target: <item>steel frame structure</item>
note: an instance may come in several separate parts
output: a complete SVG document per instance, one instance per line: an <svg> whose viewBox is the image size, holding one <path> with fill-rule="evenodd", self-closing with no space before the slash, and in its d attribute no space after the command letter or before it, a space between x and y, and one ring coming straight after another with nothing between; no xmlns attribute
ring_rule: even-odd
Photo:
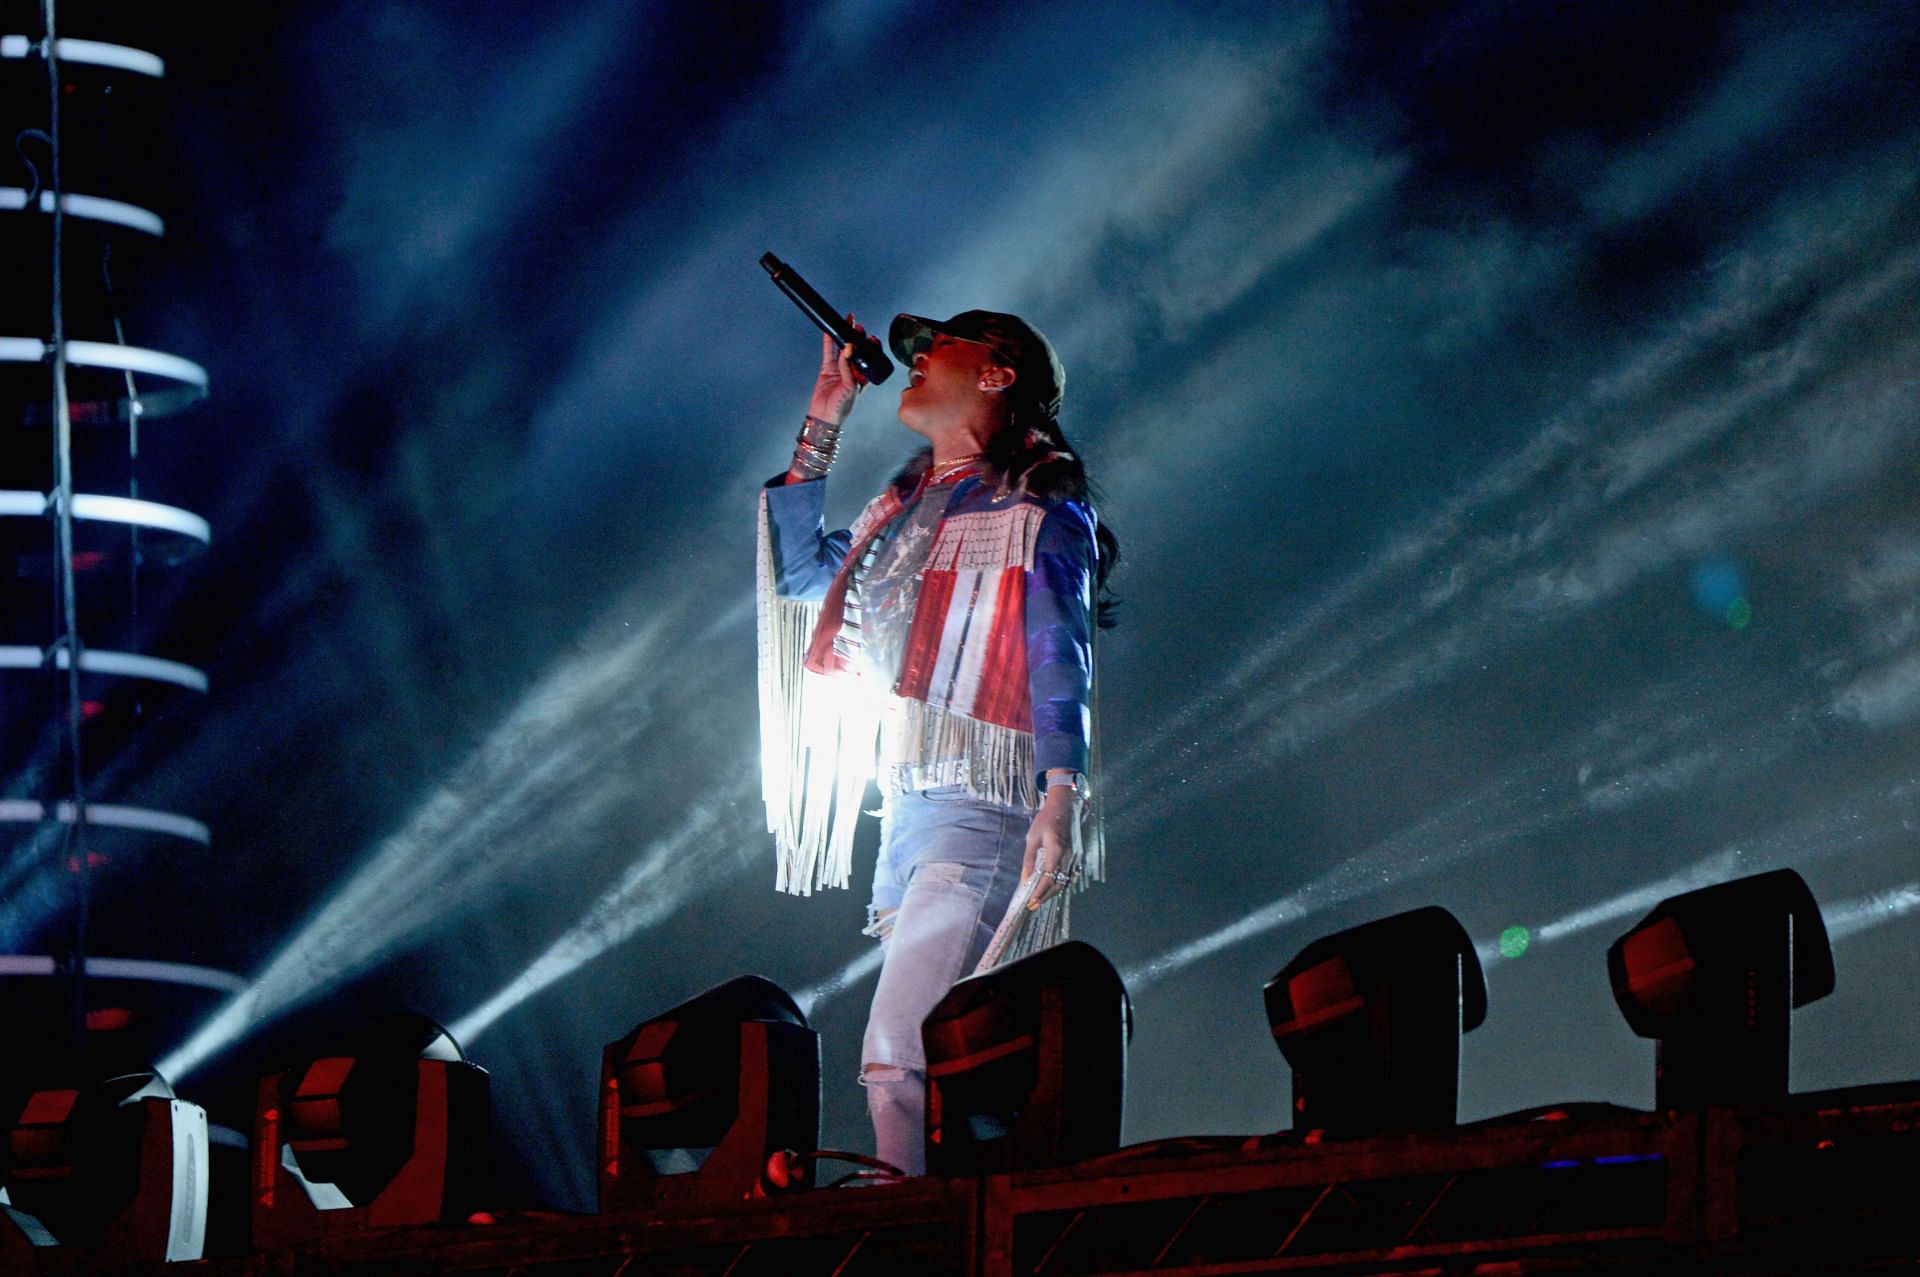
<svg viewBox="0 0 1920 1277"><path fill-rule="evenodd" d="M214 1257L200 1269L211 1277L266 1277L270 1274L465 1274L475 1277L634 1277L643 1274L706 1274L721 1277L1249 1277L1254 1274L1511 1274L1594 1271L1740 1274L1920 1270L1920 1237L1912 1204L1920 1198L1920 1081L1796 1096L1776 1105L1667 1115L1579 1104L1456 1129L1318 1142L1287 1135L1159 1141L1074 1166L965 1179L923 1179L857 1190L814 1191L736 1203L587 1216L543 1214L466 1227L389 1230L294 1251ZM36 1274L87 1272L83 1257L46 1253Z"/></svg>

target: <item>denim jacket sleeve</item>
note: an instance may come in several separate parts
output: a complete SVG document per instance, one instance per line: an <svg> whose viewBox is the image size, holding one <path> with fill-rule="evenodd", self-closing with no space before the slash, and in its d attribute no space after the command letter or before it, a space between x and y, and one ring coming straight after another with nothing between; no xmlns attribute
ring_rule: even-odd
<svg viewBox="0 0 1920 1277"><path fill-rule="evenodd" d="M821 600L852 543L849 531L827 533L824 528L825 479L788 484L777 478L766 486L766 503L777 593L786 599Z"/></svg>
<svg viewBox="0 0 1920 1277"><path fill-rule="evenodd" d="M1026 647L1033 730L1036 778L1057 767L1084 772L1088 769L1091 710L1093 585L1096 552L1092 511L1082 501L1064 501L1049 512L1038 531L1033 566L1027 574Z"/></svg>

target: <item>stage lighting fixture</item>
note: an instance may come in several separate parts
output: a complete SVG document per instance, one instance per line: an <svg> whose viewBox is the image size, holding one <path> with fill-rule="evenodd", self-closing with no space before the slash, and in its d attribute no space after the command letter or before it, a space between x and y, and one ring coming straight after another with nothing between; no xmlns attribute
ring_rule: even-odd
<svg viewBox="0 0 1920 1277"><path fill-rule="evenodd" d="M1122 978L1099 949L1072 940L955 984L922 1024L928 1073L927 1162L930 1173L949 1177L1065 1164L1113 1151L1119 1146L1125 1087L1126 1048L1131 1036L1130 1002Z"/></svg>
<svg viewBox="0 0 1920 1277"><path fill-rule="evenodd" d="M142 1070L78 1087L43 1087L19 1090L7 1097L5 1145L0 1160L0 1269L17 1272L29 1266L31 1253L46 1246L87 1250L88 1270L143 1262L196 1260L202 1255L207 1211L208 1128L204 1109L176 1099L164 1078Z"/></svg>
<svg viewBox="0 0 1920 1277"><path fill-rule="evenodd" d="M408 1011L385 1018L349 1037L339 1050L261 1080L253 1138L252 1211L254 1245L274 1249L380 1227L465 1219L484 1184L489 1114L487 1072L467 1060L446 1030L426 1017Z"/></svg>
<svg viewBox="0 0 1920 1277"><path fill-rule="evenodd" d="M771 1159L785 1150L808 1154L818 1146L820 1098L819 1038L794 1000L777 985L759 976L742 976L709 990L644 1023L604 1049L601 1076L599 1198L601 1211L631 1210L659 1203L741 1200L755 1191Z"/></svg>
<svg viewBox="0 0 1920 1277"><path fill-rule="evenodd" d="M1615 999L1633 1032L1656 1041L1656 1105L1663 1111L1692 1110L1714 1105L1766 1102L1788 1094L1791 1010L1830 994L1836 981L1831 951L1820 910L1804 880L1792 869L1782 869L1670 897L1610 947L1606 958Z"/></svg>
<svg viewBox="0 0 1920 1277"><path fill-rule="evenodd" d="M1380 1131L1451 1127L1456 1121L1461 1034L1483 1023L1488 1005L1483 974L1473 943L1453 915L1441 907L1429 906L1369 923L1312 942L1265 986L1264 999L1273 1037L1292 1069L1294 1131L1356 1136Z"/></svg>

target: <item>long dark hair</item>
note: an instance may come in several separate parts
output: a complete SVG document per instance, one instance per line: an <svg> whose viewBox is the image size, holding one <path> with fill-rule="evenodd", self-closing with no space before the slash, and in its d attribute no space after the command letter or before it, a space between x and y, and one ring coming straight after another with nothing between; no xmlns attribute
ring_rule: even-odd
<svg viewBox="0 0 1920 1277"><path fill-rule="evenodd" d="M1056 418L1023 397L1008 396L1009 411L1003 426L989 439L982 459L989 472L984 482L997 482L1009 489L1022 489L1048 502L1070 499L1095 505L1099 496L1088 476L1083 459L1066 438ZM1105 518L1095 517L1096 563L1095 575L1096 620L1101 629L1116 626L1119 600L1107 584L1121 556L1120 542ZM903 493L910 490L931 463L930 448L913 457L894 480Z"/></svg>

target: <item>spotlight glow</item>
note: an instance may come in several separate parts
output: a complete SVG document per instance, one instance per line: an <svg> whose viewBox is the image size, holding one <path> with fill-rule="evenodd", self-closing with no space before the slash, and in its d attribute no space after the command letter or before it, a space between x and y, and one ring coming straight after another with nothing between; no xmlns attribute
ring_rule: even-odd
<svg viewBox="0 0 1920 1277"><path fill-rule="evenodd" d="M884 951L879 944L873 944L859 956L846 964L840 971L821 980L796 994L795 999L804 1014L811 1016L816 1008L863 981L878 970L884 957Z"/></svg>
<svg viewBox="0 0 1920 1277"><path fill-rule="evenodd" d="M1617 919L1647 910L1668 897L1723 881L1742 873L1742 852L1736 848L1705 859L1679 873L1635 888L1531 929L1521 925L1508 926L1495 941L1478 943L1475 949L1484 967L1519 958L1541 944L1550 944Z"/></svg>
<svg viewBox="0 0 1920 1277"><path fill-rule="evenodd" d="M1750 871L1743 867L1743 852L1736 848L1709 857L1678 873L1630 890L1537 927L1533 936L1538 943L1550 944L1615 920L1649 910L1666 898L1728 880Z"/></svg>
<svg viewBox="0 0 1920 1277"><path fill-rule="evenodd" d="M1910 882L1901 886L1821 907L1822 915L1830 940L1837 941L1893 921L1920 908L1920 882Z"/></svg>
<svg viewBox="0 0 1920 1277"><path fill-rule="evenodd" d="M1449 866L1508 847L1577 815L1583 806L1577 793L1543 804L1539 800L1544 772L1535 764L1514 770L1428 817L1394 833L1294 891L1209 934L1179 946L1124 973L1125 983L1136 992L1220 951L1327 909L1413 882Z"/></svg>
<svg viewBox="0 0 1920 1277"><path fill-rule="evenodd" d="M729 819L717 838L712 837L721 823L718 804L698 809L681 828L653 844L568 932L561 936L520 975L483 1004L448 1026L453 1037L467 1047L508 1011L679 908L700 885L701 872L728 848L750 844L755 830L755 822Z"/></svg>
<svg viewBox="0 0 1920 1277"><path fill-rule="evenodd" d="M625 748L650 727L652 693L684 673L662 648L674 609L656 606L648 624L610 627L584 651L551 669L464 762L306 923L244 993L226 1005L161 1063L162 1072L177 1081L265 1020L310 1000L436 927L444 927L484 906L518 868L529 863L561 864L572 851L604 833L622 796L631 792L631 777L623 773Z"/></svg>

